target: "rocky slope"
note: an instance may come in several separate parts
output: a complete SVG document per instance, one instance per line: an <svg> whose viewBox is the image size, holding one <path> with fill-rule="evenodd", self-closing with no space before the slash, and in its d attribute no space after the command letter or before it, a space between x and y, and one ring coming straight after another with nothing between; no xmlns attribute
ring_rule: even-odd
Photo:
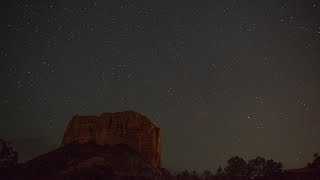
<svg viewBox="0 0 320 180"><path fill-rule="evenodd" d="M18 166L18 168L14 170L14 179L22 179L26 180L37 179L49 180L72 179L124 179L127 177L141 179L159 179L162 175L163 169L156 168L142 157L139 153L130 148L128 145L122 144L115 145L111 147L98 145L94 143L85 143L81 144L77 143L71 143L53 151L38 157L32 160Z"/></svg>

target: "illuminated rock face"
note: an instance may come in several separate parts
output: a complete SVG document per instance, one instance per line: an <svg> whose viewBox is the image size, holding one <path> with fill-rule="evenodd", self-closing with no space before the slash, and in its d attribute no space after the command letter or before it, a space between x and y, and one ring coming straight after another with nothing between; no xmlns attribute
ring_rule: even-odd
<svg viewBox="0 0 320 180"><path fill-rule="evenodd" d="M161 158L160 135L160 129L150 122L151 121L141 114L133 111L124 111L126 112L108 113L104 113L99 116L74 116L69 123L64 135L62 142L62 146L75 142L81 143L94 142L100 145L108 145L112 146L118 144L126 144L133 149L142 155L144 159L150 162L154 167L159 168L161 167Z"/></svg>

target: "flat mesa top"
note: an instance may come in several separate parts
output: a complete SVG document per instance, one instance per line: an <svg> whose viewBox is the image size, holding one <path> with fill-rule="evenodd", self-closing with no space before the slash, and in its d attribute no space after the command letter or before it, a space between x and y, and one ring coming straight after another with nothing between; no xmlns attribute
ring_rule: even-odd
<svg viewBox="0 0 320 180"><path fill-rule="evenodd" d="M117 121L135 122L139 122L143 124L151 125L157 128L158 128L157 126L150 121L147 117L140 113L130 110L127 111L110 113L111 112L105 112L100 115L101 116L87 115L82 116L78 115L75 115L72 120L73 121L72 123L83 120L97 122L95 121L110 119Z"/></svg>

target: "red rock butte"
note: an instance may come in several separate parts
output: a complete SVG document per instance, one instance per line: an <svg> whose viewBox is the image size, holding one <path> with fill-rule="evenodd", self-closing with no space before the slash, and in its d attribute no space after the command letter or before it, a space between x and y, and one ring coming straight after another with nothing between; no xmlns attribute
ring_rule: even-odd
<svg viewBox="0 0 320 180"><path fill-rule="evenodd" d="M126 112L104 113L99 116L81 116L75 115L69 123L65 132L61 145L62 146L75 142L82 144L88 142L94 142L99 145L107 145L112 146L118 144L126 144L143 156L142 157L151 163L155 168L161 168L161 154L160 133L160 129L153 124L148 118L141 114L133 111L124 111Z"/></svg>

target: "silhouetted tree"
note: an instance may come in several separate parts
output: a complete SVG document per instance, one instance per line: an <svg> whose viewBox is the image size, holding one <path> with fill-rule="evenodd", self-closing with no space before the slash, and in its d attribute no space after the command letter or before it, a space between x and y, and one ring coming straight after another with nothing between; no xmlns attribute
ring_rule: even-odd
<svg viewBox="0 0 320 180"><path fill-rule="evenodd" d="M225 175L225 173L221 166L220 165L216 172L216 176L221 176Z"/></svg>
<svg viewBox="0 0 320 180"><path fill-rule="evenodd" d="M262 177L273 176L281 173L282 171L282 164L279 162L275 162L272 160L267 160L264 158L259 156L254 159L253 159L248 162L247 175L249 177L253 179L253 178L258 177Z"/></svg>
<svg viewBox="0 0 320 180"><path fill-rule="evenodd" d="M171 172L164 168L161 169L163 176L162 180L163 179L168 180L174 180L175 178L175 176L171 174Z"/></svg>
<svg viewBox="0 0 320 180"><path fill-rule="evenodd" d="M207 170L204 170L203 174L202 175L202 179L206 180L211 179L213 175L212 175L211 171Z"/></svg>
<svg viewBox="0 0 320 180"><path fill-rule="evenodd" d="M178 180L182 180L189 179L190 175L190 173L186 170L183 171L177 174L177 178Z"/></svg>
<svg viewBox="0 0 320 180"><path fill-rule="evenodd" d="M250 160L249 160L247 169L248 173L247 171L247 176L251 177L249 178L254 178L258 176L263 176L263 172L266 166L266 160L262 157L259 156L254 159Z"/></svg>
<svg viewBox="0 0 320 180"><path fill-rule="evenodd" d="M16 165L18 161L18 154L11 145L7 142L1 139L0 140L0 168L3 168L12 167Z"/></svg>
<svg viewBox="0 0 320 180"><path fill-rule="evenodd" d="M275 162L271 159L269 160L267 160L265 169L264 170L264 176L273 176L281 174L283 171L283 166L281 162Z"/></svg>
<svg viewBox="0 0 320 180"><path fill-rule="evenodd" d="M191 179L195 179L194 180L198 179L198 174L195 170L193 171L192 171L191 175Z"/></svg>
<svg viewBox="0 0 320 180"><path fill-rule="evenodd" d="M314 153L313 158L314 156L314 158L313 162L307 164L309 165L306 167L311 168L320 168L320 157L319 153Z"/></svg>
<svg viewBox="0 0 320 180"><path fill-rule="evenodd" d="M226 174L226 175L231 176L246 176L247 162L243 159L237 156L233 156L235 157L231 157L227 162L227 165L224 170Z"/></svg>

